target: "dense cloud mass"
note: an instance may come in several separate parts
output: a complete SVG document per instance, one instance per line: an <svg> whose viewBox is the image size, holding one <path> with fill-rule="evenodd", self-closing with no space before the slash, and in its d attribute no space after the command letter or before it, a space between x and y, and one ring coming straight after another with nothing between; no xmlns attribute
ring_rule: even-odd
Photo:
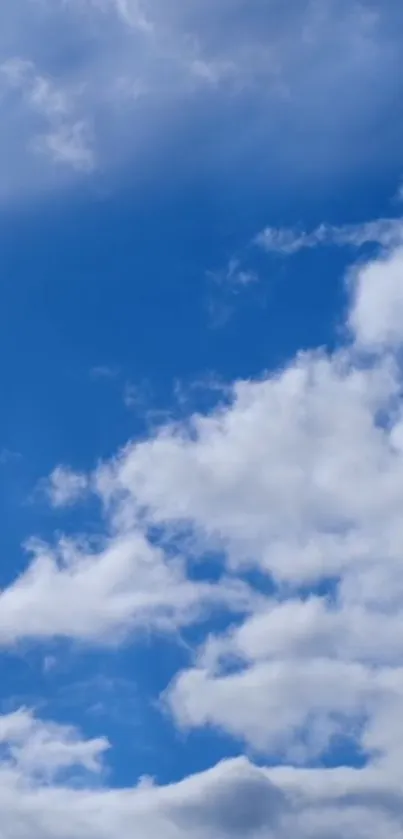
<svg viewBox="0 0 403 839"><path fill-rule="evenodd" d="M1 769L2 838L7 839L32 839L109 838L117 834L129 838L135 828L139 835L152 838L161 835L176 839L191 835L199 839L211 839L242 835L256 839L284 839L292 834L304 839L334 839L344 830L361 839L386 835L394 839L402 833L402 802L398 779L386 778L378 768L358 772L346 769L324 772L287 769L272 772L254 767L245 759L226 762L199 776L191 777L177 785L161 788L146 783L135 790L100 790L55 784L56 773L68 769L88 769L105 747L104 743L81 741L77 732L37 722L29 714L20 712L18 716L1 719L1 743L9 737L8 752ZM41 783L43 776L49 782Z"/></svg>

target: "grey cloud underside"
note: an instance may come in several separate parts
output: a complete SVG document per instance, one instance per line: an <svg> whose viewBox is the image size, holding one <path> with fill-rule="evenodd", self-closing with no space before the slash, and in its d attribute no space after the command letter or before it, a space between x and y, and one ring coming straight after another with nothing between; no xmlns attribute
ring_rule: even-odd
<svg viewBox="0 0 403 839"><path fill-rule="evenodd" d="M77 0L37 3L32 0L17 0L1 11L0 64L7 69L11 62L21 61L32 68L16 87L4 72L0 81L3 132L0 147L0 159L8 161L1 171L1 194L4 199L72 183L78 178L115 172L123 165L143 165L146 154L163 155L162 135L178 141L194 120L209 139L210 154L214 157L214 126L225 132L229 160L258 159L273 175L279 163L286 179L289 166L293 172L328 172L331 161L335 172L369 165L365 137L373 120L388 120L396 92L396 69L400 62L400 40L403 27L402 13L397 3L300 2L271 4L241 0L222 3L138 2L127 0ZM372 147L371 153L399 157L401 129L395 113L395 132L379 132L379 148ZM54 97L64 98L67 108L63 116L32 93L41 85ZM165 134L161 133L161 119L167 120ZM222 113L228 113L228 132Z"/></svg>
<svg viewBox="0 0 403 839"><path fill-rule="evenodd" d="M271 779L268 771L253 766L245 759L219 764L215 769L170 787L143 786L136 790L75 791L66 787L28 787L20 782L17 772L12 768L2 772L0 799L2 807L2 821L0 832L2 839L108 839L118 834L124 839L134 834L151 839L163 835L169 839L181 839L189 835L198 839L226 839L231 836L245 836L249 839L285 839L291 835L304 839L336 839L341 830L348 831L358 839L379 839L387 833L390 839L397 839L401 832L403 811L401 792L392 781L386 788L375 774L360 777L347 770L329 772L325 782L317 782L316 773L287 771L283 781Z"/></svg>

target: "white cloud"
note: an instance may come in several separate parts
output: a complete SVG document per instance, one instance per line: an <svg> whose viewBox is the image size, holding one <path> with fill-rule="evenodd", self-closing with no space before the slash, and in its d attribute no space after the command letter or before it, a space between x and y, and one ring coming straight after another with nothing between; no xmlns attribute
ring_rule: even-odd
<svg viewBox="0 0 403 839"><path fill-rule="evenodd" d="M189 425L163 429L155 438L127 447L119 459L99 472L100 491L121 493L119 516L127 515L128 522L135 511L144 506L150 521L156 524L194 524L201 543L226 548L231 566L238 569L243 563L254 563L283 580L303 581L341 572L347 562L357 561L368 551L367 538L362 542L360 528L386 515L385 523L398 507L402 483L401 455L390 451L388 434L376 426L375 417L381 409L386 411L398 388L391 366L383 361L369 369L354 369L347 355L304 354L284 372L256 382L238 382L234 387L232 405L206 416L193 416ZM323 552L327 558L327 568L323 568ZM375 478L379 491L373 492Z"/></svg>
<svg viewBox="0 0 403 839"><path fill-rule="evenodd" d="M376 350L394 347L401 345L403 336L403 247L398 247L390 254L385 255L383 259L374 260L355 273L355 303L350 316L350 325L356 335L360 346Z"/></svg>
<svg viewBox="0 0 403 839"><path fill-rule="evenodd" d="M92 171L94 167L94 156L93 151L89 144L88 135L88 126L82 121L69 125L63 125L58 127L54 130L39 138L36 143L36 147L46 153L48 152L56 163L61 163L66 164L79 171L88 172Z"/></svg>
<svg viewBox="0 0 403 839"><path fill-rule="evenodd" d="M85 120L76 118L74 100L78 94L58 86L54 81L38 73L32 62L18 58L12 58L3 63L0 69L4 82L10 87L20 92L25 105L45 123L44 133L38 125L29 141L30 145L39 152L47 154L53 162L66 164L76 170L89 171L93 169L95 162L94 152L90 140L90 130Z"/></svg>
<svg viewBox="0 0 403 839"><path fill-rule="evenodd" d="M243 611L251 606L248 590L239 583L223 578L216 584L194 582L186 577L186 565L180 557L166 557L163 550L150 544L140 530L133 529L123 534L112 537L97 549L61 539L55 548L34 541L29 547L35 557L26 571L10 586L0 593L0 645L11 645L24 638L44 639L58 636L99 643L112 643L131 630L148 628L169 631L196 621L217 607Z"/></svg>
<svg viewBox="0 0 403 839"><path fill-rule="evenodd" d="M387 351L393 327L393 345L403 344L395 314L400 292L400 250L399 246L355 270L349 319L353 345L329 355L323 352L302 354L283 370L259 380L235 383L231 400L207 415L195 415L186 423L166 426L151 439L127 446L116 461L105 465L97 474L98 487L118 526L124 529L135 516L142 515L149 524L177 534L193 532L192 550L201 557L206 550L221 551L228 569L241 575L248 567L258 569L273 586L273 597L255 604L256 612L229 636L210 638L196 666L178 677L166 697L179 723L189 726L215 725L246 741L254 748L304 762L322 755L339 735L350 735L358 748L372 754L375 747L383 759L395 764L399 740L393 738L385 708L403 707L401 608L403 603L403 577L401 569L403 471L401 371ZM331 594L305 601L304 592L318 585ZM371 363L359 357L362 346L376 351ZM384 296L380 305L372 304L377 295Z"/></svg>
<svg viewBox="0 0 403 839"><path fill-rule="evenodd" d="M143 782L133 789L95 788L81 784L79 788L63 783L55 784L43 769L51 752L51 773L64 772L76 761L98 771L98 758L107 744L102 741L84 741L76 731L37 720L25 712L21 714L27 724L25 733L9 719L0 720L0 730L9 728L3 739L12 749L16 734L22 752L31 748L31 743L37 734L44 744L42 754L36 742L34 764L9 755L0 759L0 802L2 810L1 839L110 839L118 835L124 839L133 836L133 824L140 835L155 839L163 835L167 839L228 839L237 835L251 839L287 839L294 835L302 839L336 839L343 829L358 839L381 839L385 836L396 839L401 835L402 801L400 779L392 776L382 777L378 770L301 771L292 769L268 770L257 768L244 759L225 762L202 774L165 787ZM75 752L70 764L65 755L72 756L71 738L75 741ZM39 776L35 769L35 758L39 758ZM95 766L87 758L95 753Z"/></svg>
<svg viewBox="0 0 403 839"><path fill-rule="evenodd" d="M350 312L349 325L360 348L379 350L401 345L403 335L403 222L401 218L391 218L372 221L357 225L348 225L339 227L323 224L309 233L293 229L266 227L256 238L254 242L268 252L275 252L290 256L304 249L333 245L359 248L366 244L379 244L383 251L373 260L351 271L351 285L355 298Z"/></svg>
<svg viewBox="0 0 403 839"><path fill-rule="evenodd" d="M221 272L216 272L209 275L214 280L219 283L227 284L235 288L238 287L244 287L256 282L258 279L257 274L253 271L244 267L239 258L233 257L235 258L230 259L225 270Z"/></svg>
<svg viewBox="0 0 403 839"><path fill-rule="evenodd" d="M102 767L102 757L109 745L105 738L83 740L73 727L59 725L53 722L44 722L36 718L29 709L20 709L7 715L0 716L0 744L4 749L0 761L0 777L2 769L7 768L22 773L27 779L31 778L48 782L56 779L63 772L80 768L92 772L100 772Z"/></svg>
<svg viewBox="0 0 403 839"><path fill-rule="evenodd" d="M254 242L268 252L277 252L286 255L292 255L304 249L333 245L359 248L366 244L373 243L388 247L395 246L403 241L403 222L401 218L391 218L378 220L355 225L337 226L322 224L311 232L290 228L282 228L266 227L256 238Z"/></svg>
<svg viewBox="0 0 403 839"><path fill-rule="evenodd" d="M47 481L42 482L41 486L46 492L52 506L57 507L64 507L77 501L84 496L88 487L88 479L86 475L77 473L67 467L58 466L52 472Z"/></svg>
<svg viewBox="0 0 403 839"><path fill-rule="evenodd" d="M50 80L38 75L32 62L18 58L7 60L0 68L3 76L10 86L22 92L31 108L50 119L59 116L64 116L68 114L70 109L67 96L63 91L57 89Z"/></svg>
<svg viewBox="0 0 403 839"><path fill-rule="evenodd" d="M271 769L258 769L246 761L224 763L210 772L166 788L146 784L137 790L79 789L39 780L49 772L57 778L77 761L84 768L98 767L106 741L83 741L76 732L41 726L28 711L0 719L0 735L7 744L0 752L0 806L4 839L96 839L131 835L134 822L140 835L224 839L239 832L254 839L336 839L344 833L362 839L400 838L403 824L401 715L403 707L403 576L402 565L403 429L401 351L403 340L395 314L400 305L401 249L399 244L356 268L350 282L349 344L332 353L303 353L283 368L254 381L238 381L215 409L163 427L153 436L129 445L85 479L104 504L105 534L94 546L78 540L59 539L55 547L33 542L33 557L24 573L0 594L0 643L8 647L20 640L62 636L93 643L115 642L142 627L168 632L205 618L216 608L238 617L226 632L208 633L188 668L177 675L163 697L179 726L220 728L270 759ZM366 759L365 769L307 770L312 761L318 762L341 740ZM222 576L215 584L193 579L192 568L212 548L222 559ZM254 575L244 576L252 568L265 583L266 595Z"/></svg>
<svg viewBox="0 0 403 839"><path fill-rule="evenodd" d="M211 676L201 669L192 669L181 675L170 692L169 701L179 723L188 727L211 725L221 728L238 738L244 740L257 751L302 764L319 757L327 750L334 736L348 732L366 711L365 695L375 689L365 668L356 664L312 657L308 659L276 659L251 665L236 673Z"/></svg>
<svg viewBox="0 0 403 839"><path fill-rule="evenodd" d="M117 12L128 25L139 29L147 33L153 32L154 27L144 11L144 4L139 1L141 0L112 0L112 4L116 7Z"/></svg>

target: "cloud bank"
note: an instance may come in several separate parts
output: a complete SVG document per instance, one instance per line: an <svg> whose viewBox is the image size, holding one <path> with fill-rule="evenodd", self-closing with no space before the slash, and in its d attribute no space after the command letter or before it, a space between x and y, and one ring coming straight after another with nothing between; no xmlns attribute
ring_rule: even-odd
<svg viewBox="0 0 403 839"><path fill-rule="evenodd" d="M376 769L364 772L344 769L321 773L314 770L267 770L254 767L247 759L228 761L201 775L191 777L178 784L162 788L145 778L136 789L106 790L99 786L102 775L100 757L107 747L107 742L83 740L77 730L40 721L25 711L0 718L0 742L5 749L0 768L2 817L1 836L7 839L72 839L107 839L118 834L124 838L133 835L133 825L140 835L152 838L163 835L171 839L181 839L190 835L200 839L211 839L215 837L246 836L252 839L284 839L293 834L305 839L335 839L343 829L360 839L387 835L394 839L400 835L402 823L401 792L398 781L390 778L386 787L384 775ZM97 785L73 786L74 770L94 773ZM70 782L62 781L67 772Z"/></svg>
<svg viewBox="0 0 403 839"><path fill-rule="evenodd" d="M53 545L33 542L26 547L34 554L25 571L0 593L0 642L5 650L25 642L61 637L96 645L116 643L142 630L174 633L197 623L204 637L194 650L194 660L167 685L161 700L177 725L185 729L209 726L224 731L271 767L259 769L246 759L224 762L208 772L164 788L147 781L135 789L110 789L102 784L106 740L85 740L78 731L38 719L32 711L23 709L0 719L1 839L50 838L83 839L132 835L134 823L139 835L215 839L237 834L266 839L334 839L344 833L362 839L400 836L403 826L401 717L403 704L403 574L402 567L403 427L401 349L403 341L403 253L400 244L394 244L348 273L350 305L345 324L346 343L330 354L322 350L300 354L287 365L256 380L237 381L217 408L162 427L150 437L129 443L117 456L84 476L59 467L49 481L50 502L60 507L94 494L103 506L104 532L96 539L58 537ZM340 744L347 746L351 765L324 768ZM200 575L206 555L216 556L217 574L214 582ZM227 616L227 630L212 631L209 620L216 611ZM74 781L76 772L84 781L78 789ZM97 786L88 780L88 773L98 776Z"/></svg>

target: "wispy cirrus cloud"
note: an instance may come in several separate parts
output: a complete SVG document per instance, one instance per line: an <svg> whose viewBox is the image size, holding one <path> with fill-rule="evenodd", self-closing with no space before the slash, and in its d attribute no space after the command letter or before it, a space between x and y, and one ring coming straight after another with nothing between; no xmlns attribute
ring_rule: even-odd
<svg viewBox="0 0 403 839"><path fill-rule="evenodd" d="M64 164L78 171L91 172L95 165L94 151L91 144L90 129L85 120L78 117L75 111L73 92L69 92L50 78L39 74L32 62L18 58L6 60L0 67L0 72L3 82L3 86L15 91L20 95L22 104L38 118L38 125L29 141L33 151L46 155L55 163Z"/></svg>
<svg viewBox="0 0 403 839"><path fill-rule="evenodd" d="M283 228L267 227L256 236L255 243L267 252L277 253L290 256L302 250L319 247L334 246L344 246L354 248L359 248L367 244L378 244L386 248L395 246L403 241L403 222L401 218L386 218L359 224L343 225L339 226L323 224L309 232L295 228Z"/></svg>

